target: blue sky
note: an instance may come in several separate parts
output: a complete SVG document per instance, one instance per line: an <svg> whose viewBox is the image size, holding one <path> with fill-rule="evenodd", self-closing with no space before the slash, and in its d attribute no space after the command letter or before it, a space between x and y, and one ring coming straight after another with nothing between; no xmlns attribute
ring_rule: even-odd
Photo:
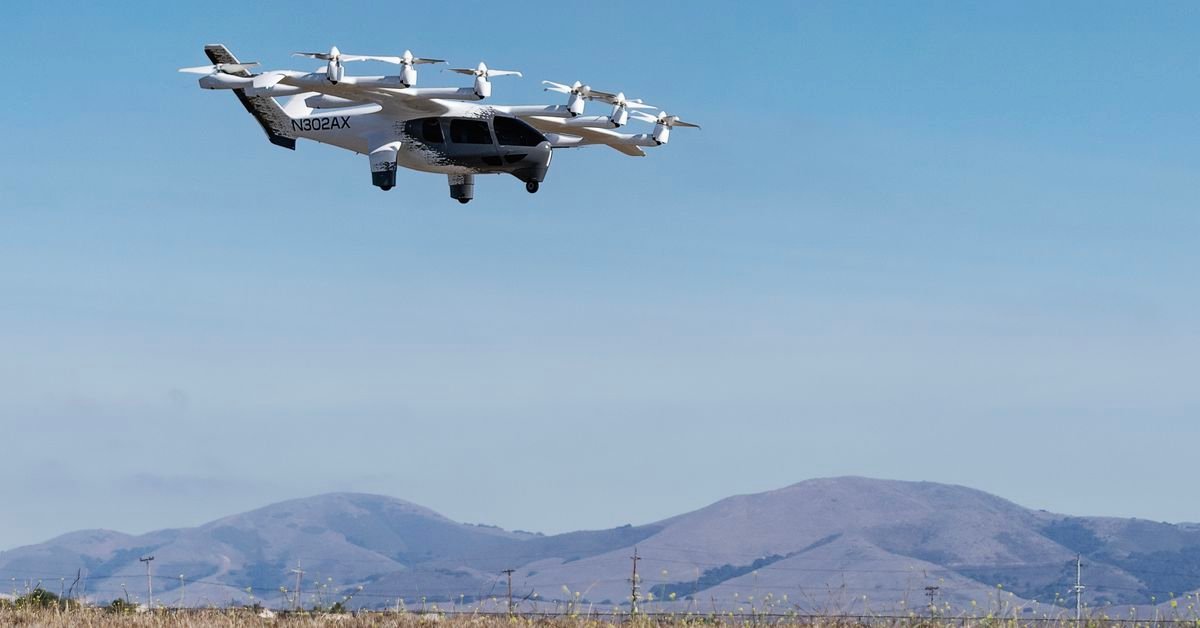
<svg viewBox="0 0 1200 628"><path fill-rule="evenodd" d="M968 484L1031 506L1072 513L1200 521L1200 506L1186 497L1200 441L1197 142L1200 137L1200 8L1194 3L616 3L594 5L470 3L433 7L250 3L232 11L205 5L28 3L7 8L0 30L12 60L0 161L0 315L1 549L87 526L131 531L193 524L275 500L333 490L380 492L416 501L461 520L549 531L653 521L734 493L764 490L819 476L850 474ZM526 79L496 81L496 102L559 102L538 81L583 81L645 99L704 126L637 160L603 148L560 153L540 193L530 196L515 179L482 178L470 206L450 201L443 178L406 171L388 194L371 187L366 158L305 142L293 153L272 147L230 94L203 91L175 68L204 63L201 46L211 41L270 67L309 67L288 53L330 46L362 54L415 54L522 70ZM425 70L422 85L463 85L455 76Z"/></svg>

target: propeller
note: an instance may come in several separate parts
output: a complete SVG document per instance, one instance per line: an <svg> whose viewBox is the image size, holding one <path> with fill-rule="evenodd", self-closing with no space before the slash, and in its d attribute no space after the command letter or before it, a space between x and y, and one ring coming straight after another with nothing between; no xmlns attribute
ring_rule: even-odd
<svg viewBox="0 0 1200 628"><path fill-rule="evenodd" d="M477 67L473 69L465 68L451 68L450 71L455 73L474 76L475 78L473 90L476 96L480 99L484 99L490 96L491 92L491 85L489 79L493 77L504 76L516 76L520 77L523 75L518 71L489 69L484 62L480 62Z"/></svg>
<svg viewBox="0 0 1200 628"><path fill-rule="evenodd" d="M410 66L420 64L444 63L446 60L429 58L415 57L410 50L405 50L404 54L400 56L372 55L353 55L342 53L335 46L329 53L317 52L297 52L292 55L327 61L337 59L343 62L366 61L376 61L400 65Z"/></svg>
<svg viewBox="0 0 1200 628"><path fill-rule="evenodd" d="M623 92L612 94L604 92L594 92L586 98L612 104L613 108L609 118L612 124L616 127L624 126L628 120L630 110L647 109L656 109L657 107L648 104L639 99L627 99Z"/></svg>
<svg viewBox="0 0 1200 628"><path fill-rule="evenodd" d="M681 120L678 116L670 115L665 112L660 112L657 116L653 116L640 111L634 111L629 114L638 119L668 128L677 127L702 128L699 125Z"/></svg>
<svg viewBox="0 0 1200 628"><path fill-rule="evenodd" d="M564 84L543 80L542 83L547 86L543 91L551 91L584 97L588 97L592 92L591 87L578 81L569 86Z"/></svg>
<svg viewBox="0 0 1200 628"><path fill-rule="evenodd" d="M402 57L394 56L364 55L354 55L341 53L337 46L333 46L328 53L322 52L295 52L292 56L297 56L315 59L324 61L345 62L368 61L376 61L395 64L402 64Z"/></svg>
<svg viewBox="0 0 1200 628"><path fill-rule="evenodd" d="M428 64L445 63L445 60L441 59L424 58L420 57L414 57L410 50L405 50L404 54L399 59L399 63L403 65L409 66L421 64Z"/></svg>
<svg viewBox="0 0 1200 628"><path fill-rule="evenodd" d="M212 65L179 68L179 72L205 75L218 73L231 74L247 71L250 67L258 66L259 62L245 62L241 63L220 63Z"/></svg>
<svg viewBox="0 0 1200 628"><path fill-rule="evenodd" d="M577 116L584 112L585 105L585 100L591 98L593 94L600 95L611 96L611 94L594 90L588 85L576 81L571 85L567 85L545 80L541 82L545 85L544 91L550 91L568 94L568 102L567 106L569 111L572 116Z"/></svg>
<svg viewBox="0 0 1200 628"><path fill-rule="evenodd" d="M296 52L292 55L320 60L327 62L326 79L335 84L343 79L344 73L343 63L347 62L368 61L376 61L395 64L404 64L405 57L393 56L343 54L337 47L333 46L328 53L320 52ZM410 52L406 51L406 56L415 61ZM421 60L425 62L434 60Z"/></svg>
<svg viewBox="0 0 1200 628"><path fill-rule="evenodd" d="M592 100L596 100L605 102L621 108L636 109L656 109L657 107L646 103L640 99L627 99L623 93L611 94L603 92L596 92L594 90L590 96L585 96Z"/></svg>
<svg viewBox="0 0 1200 628"><path fill-rule="evenodd" d="M650 136L656 144L662 145L668 142L672 127L681 127L700 128L699 125L683 121L677 116L668 114L664 111L660 111L656 117L652 115L639 111L633 111L628 114L637 119L656 124Z"/></svg>
<svg viewBox="0 0 1200 628"><path fill-rule="evenodd" d="M395 58L399 64L403 66L401 73L401 81L407 88L416 85L417 79L417 72L414 66L421 64L427 64L444 63L445 61L441 59L414 57L410 50L405 50L403 55Z"/></svg>
<svg viewBox="0 0 1200 628"><path fill-rule="evenodd" d="M522 73L518 71L489 69L484 62L480 62L477 67L473 69L465 68L450 68L449 71L461 74L474 76L478 78L488 79L499 76L514 76L523 77Z"/></svg>

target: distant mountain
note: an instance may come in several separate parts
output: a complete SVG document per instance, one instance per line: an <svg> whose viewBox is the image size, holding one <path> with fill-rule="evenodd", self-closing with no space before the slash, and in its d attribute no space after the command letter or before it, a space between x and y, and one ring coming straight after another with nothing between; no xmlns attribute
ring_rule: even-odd
<svg viewBox="0 0 1200 628"><path fill-rule="evenodd" d="M455 522L424 507L383 496L340 493L287 501L192 528L159 531L137 536L102 530L77 531L40 544L0 553L0 577L55 582L84 572L80 587L93 600L144 596L143 555L154 554L155 596L158 603L191 605L259 602L275 606L287 604L280 588L294 589L297 564L302 570L305 605L354 595L354 604L366 607L421 604L486 602L504 592L501 570L512 567L515 594L525 604L577 603L607 608L629 604L631 556L637 546L641 599L660 608L705 610L760 607L845 612L924 609L930 592L938 604L983 611L1002 605L1027 608L1071 600L1077 553L1085 558L1085 599L1090 606L1148 605L1200 589L1200 526L1129 519L1071 517L1027 509L1000 498L962 486L847 477L806 481L776 491L727 498L701 509L647 525L547 536Z"/></svg>

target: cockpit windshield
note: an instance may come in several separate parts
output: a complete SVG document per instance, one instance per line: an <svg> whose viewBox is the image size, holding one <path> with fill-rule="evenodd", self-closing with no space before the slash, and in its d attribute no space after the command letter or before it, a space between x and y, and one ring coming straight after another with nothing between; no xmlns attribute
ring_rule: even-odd
<svg viewBox="0 0 1200 628"><path fill-rule="evenodd" d="M496 116L494 120L494 127L499 145L516 146L525 146L529 147L536 146L546 140L541 134L528 124L515 118Z"/></svg>

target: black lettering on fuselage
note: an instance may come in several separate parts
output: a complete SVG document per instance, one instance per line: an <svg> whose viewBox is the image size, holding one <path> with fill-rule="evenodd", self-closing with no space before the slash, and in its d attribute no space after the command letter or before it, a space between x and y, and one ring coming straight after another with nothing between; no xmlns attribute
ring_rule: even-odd
<svg viewBox="0 0 1200 628"><path fill-rule="evenodd" d="M294 131L317 131L350 128L349 120L351 116L336 116L332 117L311 118L295 119L292 120L292 127Z"/></svg>

